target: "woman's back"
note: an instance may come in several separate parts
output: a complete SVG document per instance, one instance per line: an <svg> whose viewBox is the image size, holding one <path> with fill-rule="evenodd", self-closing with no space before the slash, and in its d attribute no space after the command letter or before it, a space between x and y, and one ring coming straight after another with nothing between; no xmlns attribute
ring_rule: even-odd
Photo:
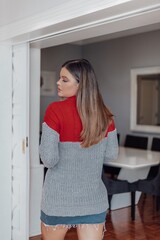
<svg viewBox="0 0 160 240"><path fill-rule="evenodd" d="M63 64L60 73L60 78L57 83L58 96L67 100L51 103L46 111L43 124L40 148L40 156L43 163L48 169L45 179L42 196L41 212L42 228L42 233L47 240L53 239L60 240L64 239L66 232L66 226L86 226L87 223L87 228L77 228L78 235L81 240L86 239L99 240L102 236L102 232L108 207L107 192L101 178L103 163L117 157L118 150L117 135L113 119L113 115L105 105L98 88L98 85L94 71L90 63L83 58L78 60L70 60ZM63 225L60 231L55 229L53 234L51 226L56 226ZM95 232L93 226L98 223L99 228ZM44 224L50 225L48 230Z"/></svg>
<svg viewBox="0 0 160 240"><path fill-rule="evenodd" d="M107 149L108 135L114 138L115 133L114 124L109 128L109 132L103 140L96 144L88 148L82 148L80 142L80 133L82 129L81 121L78 114L76 106L76 96L63 101L51 104L46 112L46 115L44 119L43 130L42 143L41 153L47 161L43 163L50 167L47 173L43 193L42 210L47 213L59 215L81 215L102 212L103 210L108 208L107 193L101 178L102 167L104 162ZM50 155L48 151L52 138L54 142L52 145ZM48 142L44 143L43 139L48 139ZM56 153L57 145L58 143L58 152ZM44 147L45 143L48 147L48 148ZM48 154L48 161L46 157ZM112 149L108 149L110 152Z"/></svg>

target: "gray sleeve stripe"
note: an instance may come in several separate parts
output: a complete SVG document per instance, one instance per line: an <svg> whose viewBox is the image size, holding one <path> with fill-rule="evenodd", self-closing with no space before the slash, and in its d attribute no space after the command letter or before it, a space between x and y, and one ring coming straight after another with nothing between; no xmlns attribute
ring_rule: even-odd
<svg viewBox="0 0 160 240"><path fill-rule="evenodd" d="M59 134L48 126L46 123L43 123L42 127L42 131L41 142L39 147L39 151L40 157L42 161L47 168L51 168L55 166L58 163L59 159L59 151L58 147L59 139Z"/></svg>
<svg viewBox="0 0 160 240"><path fill-rule="evenodd" d="M117 135L117 131L116 129L113 131L108 133L107 140L106 150L105 155L104 163L109 161L112 160L116 159L118 156L118 142Z"/></svg>
<svg viewBox="0 0 160 240"><path fill-rule="evenodd" d="M57 135L58 139L59 137L59 133L50 127L48 126L46 122L43 122L42 127L42 131L43 133L43 129L47 129L45 130L49 132L48 133L50 132L50 134L54 134Z"/></svg>

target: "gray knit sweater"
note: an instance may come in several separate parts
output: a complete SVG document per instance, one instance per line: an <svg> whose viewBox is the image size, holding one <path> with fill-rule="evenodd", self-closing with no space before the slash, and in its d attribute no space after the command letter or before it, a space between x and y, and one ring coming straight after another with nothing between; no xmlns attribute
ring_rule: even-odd
<svg viewBox="0 0 160 240"><path fill-rule="evenodd" d="M102 141L88 148L82 148L79 142L64 141L60 141L60 133L55 130L45 122L42 124L42 134L40 148L39 148L41 160L48 169L45 179L42 195L41 209L46 215L53 216L77 216L93 214L97 214L106 211L108 208L108 203L107 192L101 178L103 162L117 158L118 150L117 136L116 129L112 129ZM59 114L64 112L65 119L67 117L62 103L58 112ZM70 110L66 112L72 112L72 105L69 100L67 103ZM76 120L75 114L72 114L74 119L72 120ZM54 103L51 108L54 112ZM57 117L55 121L59 121Z"/></svg>

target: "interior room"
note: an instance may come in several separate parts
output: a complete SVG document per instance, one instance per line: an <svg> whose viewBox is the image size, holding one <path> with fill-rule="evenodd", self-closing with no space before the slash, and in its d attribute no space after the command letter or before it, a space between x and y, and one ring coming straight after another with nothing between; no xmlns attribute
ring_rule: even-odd
<svg viewBox="0 0 160 240"><path fill-rule="evenodd" d="M160 50L159 46L160 36L160 30L144 32L128 36L114 37L110 39L105 39L105 36L90 39L52 47L45 48L41 49L41 74L48 72L53 76L54 86L53 85L54 91L45 93L41 88L40 109L40 127L42 123L45 110L49 103L57 100L56 83L59 77L59 72L61 65L64 62L69 59L80 58L87 58L92 64L96 73L100 87L101 92L105 102L112 111L115 119L117 129L120 134L120 145L124 145L125 138L126 134L132 133L133 135L137 135L149 136L148 150L150 149L153 136L160 136L160 133L154 132L147 132L142 129L139 131L132 131L130 126L131 122L131 69L147 68L156 66L160 66Z"/></svg>
<svg viewBox="0 0 160 240"><path fill-rule="evenodd" d="M133 129L131 128L133 112L132 103L133 99L131 71L134 69L151 69L160 66L160 51L159 47L160 35L160 30L144 31L139 32L141 33L128 34L121 36L113 36L108 39L104 36L69 43L41 49L41 82L43 80L43 84L41 85L40 104L40 133L45 111L50 103L58 100L56 82L59 77L59 72L62 64L68 60L78 58L85 58L89 60L94 67L104 101L113 112L116 125L120 138L119 145L123 146L125 145L126 135L130 134L136 136L148 137L148 141L146 149L151 149L153 137L160 138L160 133L153 128L148 131L141 124L139 129ZM119 175L119 179L126 179L126 174L129 176L131 181L135 181L140 177L147 177L149 168L140 171L137 167L135 176L130 168L128 172L122 169ZM118 208L122 211L130 211L122 205L124 197L117 199L113 195L112 204L112 210L117 210L112 212L113 226L116 221L116 213L118 214ZM136 205L139 201L139 207L142 203L141 194L137 192L136 199ZM130 195L125 195L125 204L130 207ZM136 211L136 221L141 218ZM159 152L155 157L156 161L159 161ZM138 113L138 102L136 102L137 108ZM146 95L144 101L148 100ZM157 114L159 114L160 104L158 110ZM143 233L145 235L145 229ZM69 237L73 235L68 235Z"/></svg>

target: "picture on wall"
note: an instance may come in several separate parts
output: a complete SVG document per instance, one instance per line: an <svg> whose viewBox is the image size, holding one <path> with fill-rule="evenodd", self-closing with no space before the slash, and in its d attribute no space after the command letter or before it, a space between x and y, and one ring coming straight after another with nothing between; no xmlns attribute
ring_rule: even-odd
<svg viewBox="0 0 160 240"><path fill-rule="evenodd" d="M41 74L40 84L41 88L41 96L54 96L56 93L56 72L52 71L42 71Z"/></svg>

